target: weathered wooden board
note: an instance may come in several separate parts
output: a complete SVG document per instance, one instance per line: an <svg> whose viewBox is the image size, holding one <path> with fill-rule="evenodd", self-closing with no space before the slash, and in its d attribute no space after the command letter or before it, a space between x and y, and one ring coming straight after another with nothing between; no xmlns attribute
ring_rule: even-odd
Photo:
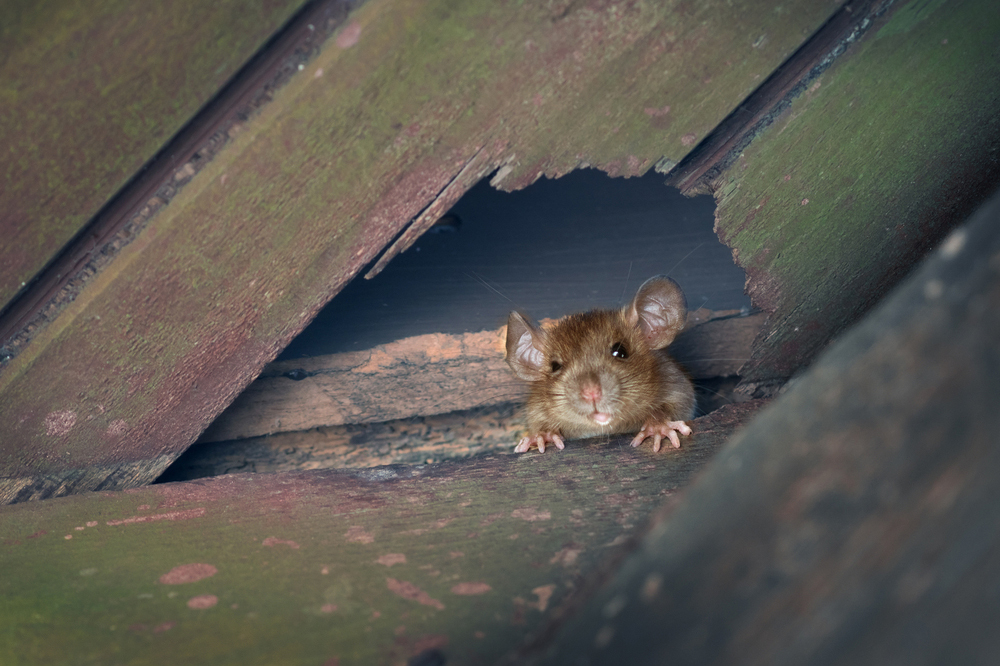
<svg viewBox="0 0 1000 666"><path fill-rule="evenodd" d="M376 423L318 427L303 431L282 432L269 435L221 442L195 442L157 478L156 483L183 481L234 473L360 468L397 464L420 464L462 459L486 453L509 453L524 433L525 424L520 402L497 405L433 416L421 416ZM703 415L744 400L744 396L734 393L740 381L738 376L696 381L697 413Z"/></svg>
<svg viewBox="0 0 1000 666"><path fill-rule="evenodd" d="M435 415L516 401L526 396L526 385L514 377L504 361L505 326L501 330L457 335L426 335L409 338L361 352L328 355L272 363L199 438L200 442L223 441L333 425L381 422L421 415ZM750 345L761 325L762 315L741 317L739 312L716 312L701 309L689 314L687 329L670 348L696 379L734 375L750 353Z"/></svg>
<svg viewBox="0 0 1000 666"><path fill-rule="evenodd" d="M267 475L239 475L118 492L91 493L0 508L0 627L0 663L9 664L127 663L132 664L399 664L432 648L440 651L451 665L493 663L539 627L579 585L581 578L598 569L643 531L644 519L710 458L736 426L750 417L755 406L743 405L694 422L695 433L680 452L630 448L626 440L577 442L557 453L496 456L422 467L385 467L347 472L325 471Z"/></svg>
<svg viewBox="0 0 1000 666"><path fill-rule="evenodd" d="M118 0L84 3L49 0L41 2L5 2L0 34L0 141L5 151L0 170L0 310L164 144L302 4L301 0L255 3L226 0L208 3L182 0L147 5Z"/></svg>
<svg viewBox="0 0 1000 666"><path fill-rule="evenodd" d="M803 366L826 343L875 304L952 225L965 218L1000 182L1000 15L993 0L970 0L962 2L897 3L898 9L877 22L779 118L748 147L716 183L717 230L748 274L748 289L755 305L773 313L742 376L752 384L779 383Z"/></svg>
<svg viewBox="0 0 1000 666"><path fill-rule="evenodd" d="M503 188L523 187L543 174L558 175L586 162L616 175L641 175L664 156L677 161L836 8L824 1L796 3L793 11L777 12L724 2L635 4L622 2L554 6L373 0L360 8L332 42L241 131L58 317L4 368L0 381L0 500L9 502L92 489L136 486L150 481L186 447L314 314L420 212L449 206L471 184L500 166L493 181Z"/></svg>
<svg viewBox="0 0 1000 666"><path fill-rule="evenodd" d="M1000 661L1000 531L1000 446L1000 194L967 225L950 234L932 258L859 325L846 334L725 448L603 588L531 658L518 658L513 664L660 664L992 664Z"/></svg>

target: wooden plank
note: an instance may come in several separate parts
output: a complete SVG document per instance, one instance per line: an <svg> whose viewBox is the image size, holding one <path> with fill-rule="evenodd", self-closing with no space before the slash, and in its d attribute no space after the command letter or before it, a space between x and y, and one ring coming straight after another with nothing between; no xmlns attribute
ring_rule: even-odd
<svg viewBox="0 0 1000 666"><path fill-rule="evenodd" d="M873 306L957 222L966 218L1000 182L1000 127L995 110L1000 107L1000 16L989 0L954 3L897 3L892 13L876 21L848 53L812 83L781 117L740 154L738 161L716 181L717 230L748 274L748 290L755 305L773 314L756 342L752 359L742 371L749 392L768 390L800 369L834 337Z"/></svg>
<svg viewBox="0 0 1000 666"><path fill-rule="evenodd" d="M647 515L687 481L755 409L744 404L698 422L687 447L677 452L630 448L626 440L577 442L560 453L494 456L428 466L256 475L233 475L197 482L159 485L123 492L106 492L0 507L0 557L5 575L0 578L0 661L13 664L114 663L126 655L129 664L400 664L436 648L451 665L493 663L536 629L577 588L581 577L600 568L642 530Z"/></svg>
<svg viewBox="0 0 1000 666"><path fill-rule="evenodd" d="M1000 656L998 636L1000 573L1000 447L996 447L1000 417L1000 193L971 222L948 236L937 252L888 299L833 346L779 398L725 448L608 582L528 657L521 655L511 663L665 664L990 664Z"/></svg>
<svg viewBox="0 0 1000 666"><path fill-rule="evenodd" d="M359 8L350 22L190 183L28 346L4 366L0 385L0 499L9 502L91 489L136 486L152 480L189 444L341 287L447 189L460 173L463 188L499 167L494 182L507 189L521 187L544 175L559 175L586 162L615 175L641 175L665 155L678 159L833 11L828 2L813 1L781 14L724 2L550 6L374 0ZM759 45L747 36L766 34L772 39Z"/></svg>
<svg viewBox="0 0 1000 666"><path fill-rule="evenodd" d="M201 436L199 442L223 441L335 425L383 422L415 416L427 416L517 401L526 396L526 385L514 377L504 361L505 326L499 330L450 336L441 334L417 336L364 351L276 362L268 365L261 374ZM740 317L740 311L717 313L703 309L690 313L687 329L671 348L695 379L734 375L750 353L750 346L762 322L763 315Z"/></svg>
<svg viewBox="0 0 1000 666"><path fill-rule="evenodd" d="M200 440L190 447L157 479L157 483L183 481L243 472L264 473L320 469L364 468L395 464L429 464L446 460L457 460L487 453L509 453L524 433L525 425L520 403L506 403L434 416L422 416L376 423L317 427L309 430L284 432L232 441L210 442ZM739 402L744 398L734 393L739 377L696 381L698 413L704 415Z"/></svg>
<svg viewBox="0 0 1000 666"><path fill-rule="evenodd" d="M0 311L90 219L253 54L299 7L301 0L292 0L250 5L232 0L208 3L179 0L147 6L119 0L82 4L61 0L7 4L0 32L0 141L8 155L0 164L0 279Z"/></svg>

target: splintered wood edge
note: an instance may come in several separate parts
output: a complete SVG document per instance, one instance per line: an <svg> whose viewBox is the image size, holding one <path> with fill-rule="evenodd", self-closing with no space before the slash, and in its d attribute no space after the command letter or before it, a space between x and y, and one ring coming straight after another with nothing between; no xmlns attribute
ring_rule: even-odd
<svg viewBox="0 0 1000 666"><path fill-rule="evenodd" d="M198 443L225 441L348 424L375 423L501 405L524 399L525 384L513 378L503 359L506 326L499 329L457 335L433 334L410 337L365 351L328 355L272 363L201 436ZM764 314L741 316L741 310L715 311L700 309L689 314L687 327L670 349L696 380L737 374L764 319ZM553 325L553 321L542 321L543 326Z"/></svg>

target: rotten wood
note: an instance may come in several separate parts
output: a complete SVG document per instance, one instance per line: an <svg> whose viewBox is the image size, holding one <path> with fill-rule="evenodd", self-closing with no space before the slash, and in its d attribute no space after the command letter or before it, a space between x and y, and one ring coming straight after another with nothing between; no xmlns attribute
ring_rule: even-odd
<svg viewBox="0 0 1000 666"><path fill-rule="evenodd" d="M765 130L713 184L718 204L716 230L748 275L748 291L756 307L772 313L754 345L752 358L741 371L748 394L765 394L807 365L822 348L876 304L953 226L963 220L1000 184L1000 128L995 111L1000 105L1000 17L991 0L975 0L961 3L897 3L820 76Z"/></svg>
<svg viewBox="0 0 1000 666"><path fill-rule="evenodd" d="M383 422L407 417L436 415L521 400L526 394L526 384L515 379L503 360L505 328L453 336L440 334L417 336L363 351L270 363L261 374L199 438L200 443L238 439L335 425ZM740 316L741 312L714 312L703 309L690 313L687 328L670 348L678 360L682 362L696 380L735 374L749 356L750 346L762 323L763 315Z"/></svg>
<svg viewBox="0 0 1000 666"><path fill-rule="evenodd" d="M126 653L131 664L272 664L277 663L400 664L435 649L452 665L492 663L528 637L572 595L583 578L620 553L642 532L648 515L710 459L737 425L750 419L757 406L747 403L695 422L695 432L684 449L653 454L649 446L633 450L624 438L578 442L557 453L493 456L427 466L254 475L244 474L116 492L86 493L71 497L0 507L0 556L5 576L0 577L0 616L7 631L0 633L0 662L26 664L90 662L113 663Z"/></svg>
<svg viewBox="0 0 1000 666"><path fill-rule="evenodd" d="M725 448L610 579L576 614L535 646L532 657L518 656L516 664L851 664L991 664L1000 659L1000 610L995 593L1000 587L1000 448L996 445L1000 423L1000 193L967 224L951 233L928 261L867 318L838 341L779 398Z"/></svg>
<svg viewBox="0 0 1000 666"><path fill-rule="evenodd" d="M448 197L498 168L493 182L505 189L524 187L543 175L558 176L586 163L618 176L643 174L666 155L676 162L704 136L836 9L818 0L796 4L794 11L774 12L723 2L551 6L481 3L450 4L373 0L360 7L342 29L187 185L0 373L0 501L29 500L91 489L133 487L153 480L224 409L316 312L449 186ZM771 39L755 46L751 36L767 33ZM477 154L482 169L463 170Z"/></svg>

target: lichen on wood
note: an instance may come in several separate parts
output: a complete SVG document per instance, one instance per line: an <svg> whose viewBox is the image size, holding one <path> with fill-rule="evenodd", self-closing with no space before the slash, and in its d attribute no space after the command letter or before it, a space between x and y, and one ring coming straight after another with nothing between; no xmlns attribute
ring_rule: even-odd
<svg viewBox="0 0 1000 666"><path fill-rule="evenodd" d="M1000 104L1000 15L990 0L961 3L908 3L883 19L807 89L775 123L760 135L716 182L717 231L748 275L748 289L755 305L772 313L742 374L749 383L781 382L806 364L823 346L870 308L954 225L971 212L1000 182L1000 121L996 111Z"/></svg>

